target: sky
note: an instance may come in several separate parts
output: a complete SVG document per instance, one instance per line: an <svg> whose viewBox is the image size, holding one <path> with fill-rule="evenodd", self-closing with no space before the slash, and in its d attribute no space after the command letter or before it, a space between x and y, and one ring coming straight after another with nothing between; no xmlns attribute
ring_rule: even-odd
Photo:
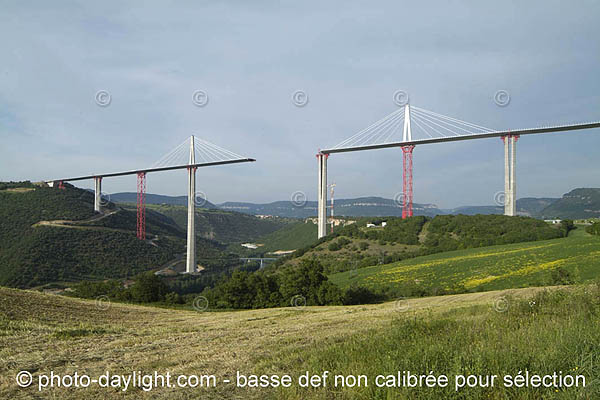
<svg viewBox="0 0 600 400"><path fill-rule="evenodd" d="M267 202L290 199L294 192L303 192L309 200L317 200L317 150L333 146L398 109L393 93L405 91L412 105L497 130L600 120L600 3L592 1L564 2L555 1L329 2L205 1L101 1L0 1L0 181L21 180L38 181L148 167L192 135L247 157L255 158L258 162L198 169L196 187L213 203L232 201ZM414 150L414 202L436 204L439 208L493 204L495 194L504 189L503 142L493 138L452 143L421 145ZM517 197L558 197L576 187L600 187L600 129L521 137L517 153ZM336 198L379 196L391 198L402 191L402 151L395 148L332 155L329 159L329 182L335 182ZM187 192L185 171L148 174L147 192L181 196ZM104 179L103 192L136 191L136 176ZM509 104L497 105L494 95L502 89L510 96ZM209 101L199 107L206 98L193 98L196 91L205 93ZM92 182L79 182L78 186L92 188ZM298 107L294 99L309 102ZM307 96L293 97L298 90Z"/></svg>

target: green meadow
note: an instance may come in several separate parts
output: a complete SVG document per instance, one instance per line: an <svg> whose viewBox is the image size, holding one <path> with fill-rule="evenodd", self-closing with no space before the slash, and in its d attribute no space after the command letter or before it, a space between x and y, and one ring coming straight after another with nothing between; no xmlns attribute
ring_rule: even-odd
<svg viewBox="0 0 600 400"><path fill-rule="evenodd" d="M316 346L283 352L278 358L271 355L257 364L266 371L308 371L309 375L322 375L324 370L330 373L327 387L281 389L271 398L284 399L402 399L418 400L441 399L515 399L528 400L551 399L599 399L600 395L598 381L600 338L598 331L600 304L600 292L595 284L560 290L554 289L539 290L529 298L521 299L508 295L497 297L505 303L502 308L483 303L458 308L454 300L464 296L487 295L495 292L436 297L442 302L447 297L447 307L416 309L424 299L415 299L397 308L397 315L383 324L354 334L342 340L332 337ZM401 381L408 371L413 376L448 377L447 386L418 384L416 379ZM557 377L554 385L546 378L551 387L540 386L532 376L553 376ZM515 294L532 289L514 289ZM367 326L373 322L365 319Z"/></svg>
<svg viewBox="0 0 600 400"><path fill-rule="evenodd" d="M454 251L416 258L385 265L378 265L330 275L330 280L344 289L353 285L374 288L408 285L417 285L429 290L438 288L450 291L481 291L520 287L552 285L551 275L553 270L561 269L567 271L575 283L588 281L600 275L600 237L588 234L582 226L565 238Z"/></svg>

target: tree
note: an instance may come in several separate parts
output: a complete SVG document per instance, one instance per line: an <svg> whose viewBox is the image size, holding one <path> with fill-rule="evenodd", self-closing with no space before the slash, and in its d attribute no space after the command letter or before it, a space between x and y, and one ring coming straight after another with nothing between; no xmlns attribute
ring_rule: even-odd
<svg viewBox="0 0 600 400"><path fill-rule="evenodd" d="M168 292L168 288L162 280L152 272L146 272L148 273L143 273L137 276L135 283L132 285L130 290L133 301L142 302L155 302L164 300L165 296Z"/></svg>
<svg viewBox="0 0 600 400"><path fill-rule="evenodd" d="M324 305L331 301L337 304L341 303L342 295L338 288L331 284L323 272L323 267L319 261L315 259L303 260L298 267L289 270L282 278L280 289L281 294L284 300L288 300L296 296L303 296L306 300L306 305Z"/></svg>

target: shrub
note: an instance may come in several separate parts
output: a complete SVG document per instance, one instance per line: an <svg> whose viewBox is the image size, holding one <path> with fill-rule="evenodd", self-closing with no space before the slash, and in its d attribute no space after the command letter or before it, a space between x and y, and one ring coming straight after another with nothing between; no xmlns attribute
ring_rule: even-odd
<svg viewBox="0 0 600 400"><path fill-rule="evenodd" d="M170 292L165 295L165 296L164 300L166 304L173 304L171 305L178 304L183 304L183 298L178 294L174 292Z"/></svg>
<svg viewBox="0 0 600 400"><path fill-rule="evenodd" d="M263 271L251 272L237 270L229 277L225 277L213 288L204 290L203 295L207 297L212 307L219 308L261 308L281 306L289 306L291 299L300 296L306 301L306 305L319 305L342 304L344 297L339 288L330 282L323 272L323 267L316 259L304 260L297 266L283 271L277 274L269 274Z"/></svg>
<svg viewBox="0 0 600 400"><path fill-rule="evenodd" d="M338 240L338 245L339 243L340 247L344 247L346 245L351 243L351 241L344 237L340 237Z"/></svg>
<svg viewBox="0 0 600 400"><path fill-rule="evenodd" d="M337 242L333 242L328 245L328 250L334 252L340 250L341 248L340 244Z"/></svg>
<svg viewBox="0 0 600 400"><path fill-rule="evenodd" d="M595 235L599 235L600 237L600 222L597 222L587 227L586 230L589 233Z"/></svg>
<svg viewBox="0 0 600 400"><path fill-rule="evenodd" d="M343 303L346 305L352 305L363 304L376 303L385 300L385 298L383 295L375 293L371 289L364 287L356 286L352 286L346 290L344 294Z"/></svg>
<svg viewBox="0 0 600 400"><path fill-rule="evenodd" d="M567 270L561 267L559 267L551 271L551 283L554 285L569 285L575 283L572 274Z"/></svg>
<svg viewBox="0 0 600 400"><path fill-rule="evenodd" d="M168 292L168 288L162 280L152 272L149 272L138 275L137 279L130 289L131 297L132 300L138 302L155 302L164 300L165 296Z"/></svg>

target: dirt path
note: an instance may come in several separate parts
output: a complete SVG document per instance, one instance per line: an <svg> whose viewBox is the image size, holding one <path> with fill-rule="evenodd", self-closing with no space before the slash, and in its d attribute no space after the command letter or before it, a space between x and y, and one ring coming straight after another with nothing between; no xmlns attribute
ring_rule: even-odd
<svg viewBox="0 0 600 400"><path fill-rule="evenodd" d="M32 227L41 226L52 226L67 227L71 228L97 221L104 219L119 212L121 210L117 209L112 211L108 213L104 213L82 220L60 220L40 221L32 225Z"/></svg>

